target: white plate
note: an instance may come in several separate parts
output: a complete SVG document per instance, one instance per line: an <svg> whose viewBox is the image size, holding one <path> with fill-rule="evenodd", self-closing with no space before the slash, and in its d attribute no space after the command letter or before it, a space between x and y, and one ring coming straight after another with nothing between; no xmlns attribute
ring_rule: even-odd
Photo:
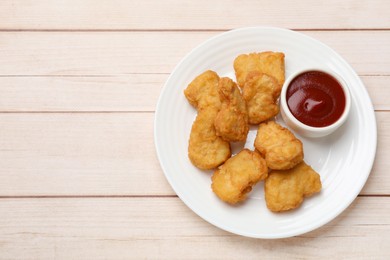
<svg viewBox="0 0 390 260"><path fill-rule="evenodd" d="M285 29L256 27L234 30L219 35L208 40L193 50L177 65L164 86L156 109L154 131L157 154L162 168L171 186L184 203L203 219L222 229L244 236L260 238L280 238L293 236L305 233L321 226L333 219L352 203L363 187L370 173L375 156L377 139L376 124L373 107L364 85L349 64L332 49L318 41L302 34ZM187 155L188 141L191 127L197 111L186 101L183 91L195 76L209 69L216 71L221 76L228 76L234 79L233 61L236 56L243 53L266 51L268 50L285 52L286 77L297 69L313 66L324 66L339 73L349 84L352 102L350 115L345 124L333 134L327 137L318 139L309 139L298 136L304 144L305 161L320 173L323 186L321 193L305 200L301 207L289 212L276 214L271 212L266 208L262 183L256 184L247 201L238 206L231 206L224 203L215 196L210 188L212 172L204 172L191 165ZM256 127L251 127L245 146L253 150L253 143L256 133ZM238 152L244 145L236 145L232 152ZM278 116L277 121L284 123Z"/></svg>

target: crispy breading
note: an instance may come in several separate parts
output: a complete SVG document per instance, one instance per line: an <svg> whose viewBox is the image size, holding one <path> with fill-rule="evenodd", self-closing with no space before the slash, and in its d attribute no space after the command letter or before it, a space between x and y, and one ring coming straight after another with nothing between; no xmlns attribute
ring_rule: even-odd
<svg viewBox="0 0 390 260"><path fill-rule="evenodd" d="M217 73L213 71L209 70L201 74L196 77L187 87L184 92L187 99L190 103L192 105L197 109L202 109L209 108L220 109L221 104L218 92L219 77Z"/></svg>
<svg viewBox="0 0 390 260"><path fill-rule="evenodd" d="M289 169L293 167L299 163L303 161L304 154L302 142L294 136L292 132L273 121L268 121L270 122L260 124L258 130L254 145L257 150L264 156L268 167L275 170L284 170Z"/></svg>
<svg viewBox="0 0 390 260"><path fill-rule="evenodd" d="M198 110L198 114L192 126L189 140L188 155L191 162L197 167L201 169L212 169L217 167L227 160L231 156L230 143L217 136L214 125L214 121L221 106L218 91L219 76L214 71L206 71L195 78L188 86L185 90L184 93L190 103Z"/></svg>
<svg viewBox="0 0 390 260"><path fill-rule="evenodd" d="M238 84L241 88L243 87L247 76L251 71L256 71L267 74L274 77L277 81L280 86L282 86L284 82L285 78L285 72L284 53L267 51L267 52L256 53L244 54L239 55L234 61L234 67L237 80Z"/></svg>
<svg viewBox="0 0 390 260"><path fill-rule="evenodd" d="M215 125L217 135L222 137L224 140L233 142L240 141L245 141L249 130L248 119L248 115L247 111L246 104L237 85L229 78L225 77L220 79L218 87L218 91L221 102L222 103L221 108L215 119L214 125Z"/></svg>
<svg viewBox="0 0 390 260"><path fill-rule="evenodd" d="M251 151L247 149L243 149L242 151L228 160L213 173L212 180L212 184L211 186L214 193L222 200L231 204L235 204L246 199L247 195L252 189L253 186L260 181L268 177L268 169L264 159L256 152Z"/></svg>
<svg viewBox="0 0 390 260"><path fill-rule="evenodd" d="M214 124L214 120L218 111L214 109L202 109L198 111L198 114L192 126L189 142L188 151L188 155L192 163L197 167L201 169L212 169L217 167L226 161L231 156L230 143L224 140L220 137L216 135Z"/></svg>
<svg viewBox="0 0 390 260"><path fill-rule="evenodd" d="M280 94L281 88L280 86L273 77L266 74L260 73L255 71L248 74L247 78L243 87L243 96L246 101L249 119L249 124L258 124L271 118L275 116L279 113L279 107L276 103L278 98Z"/></svg>
<svg viewBox="0 0 390 260"><path fill-rule="evenodd" d="M322 187L320 175L304 162L302 162L290 170L274 170L270 172L268 177L265 182L265 198L267 207L272 211L277 212L290 210L300 206L304 198L320 191Z"/></svg>

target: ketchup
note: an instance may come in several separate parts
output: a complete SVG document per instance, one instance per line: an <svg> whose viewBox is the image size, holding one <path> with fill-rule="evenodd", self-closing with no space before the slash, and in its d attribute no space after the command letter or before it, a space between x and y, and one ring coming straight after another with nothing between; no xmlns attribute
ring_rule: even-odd
<svg viewBox="0 0 390 260"><path fill-rule="evenodd" d="M315 127L323 127L331 125L339 119L344 112L346 101L345 95L343 89L338 81L332 76L326 73L318 71L309 71L301 74L294 78L288 87L286 97L289 109L296 119L307 125Z"/></svg>

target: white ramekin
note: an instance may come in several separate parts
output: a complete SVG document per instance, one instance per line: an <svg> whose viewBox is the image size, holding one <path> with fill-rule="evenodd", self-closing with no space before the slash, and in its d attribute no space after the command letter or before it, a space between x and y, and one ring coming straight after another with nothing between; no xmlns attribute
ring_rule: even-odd
<svg viewBox="0 0 390 260"><path fill-rule="evenodd" d="M307 68L303 70L296 71L286 79L283 85L280 97L280 108L282 117L288 127L289 127L298 133L303 136L315 138L318 137L322 137L328 135L332 133L342 125L346 120L350 111L351 103L351 99L349 90L347 85L345 81L336 73L328 69L315 67L313 68ZM287 90L290 84L294 78L301 74L310 71L317 71L325 73L330 75L334 77L340 84L344 92L345 96L345 107L343 113L337 121L332 124L328 126L322 127L317 127L309 126L301 122L293 115L288 107L286 98Z"/></svg>

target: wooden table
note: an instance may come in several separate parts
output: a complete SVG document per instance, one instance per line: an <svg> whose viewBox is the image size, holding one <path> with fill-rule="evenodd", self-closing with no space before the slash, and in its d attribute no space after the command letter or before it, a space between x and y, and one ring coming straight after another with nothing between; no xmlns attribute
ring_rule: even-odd
<svg viewBox="0 0 390 260"><path fill-rule="evenodd" d="M31 1L3 0L0 4L0 252L0 259L36 259L179 258L318 258L353 258L390 259L390 116L390 5L388 0L281 1L277 0L216 1L202 0L185 2L178 0L162 1L90 0L80 1L74 0L60 1L38 0ZM376 160L367 184L350 207L332 222L312 232L293 238L277 240L250 239L225 232L204 221L183 204L168 184L157 161L153 137L154 110L161 89L170 72L183 56L203 41L226 30L255 25L268 25L293 29L315 38L331 46L351 64L364 81L375 107L378 127L378 144Z"/></svg>

